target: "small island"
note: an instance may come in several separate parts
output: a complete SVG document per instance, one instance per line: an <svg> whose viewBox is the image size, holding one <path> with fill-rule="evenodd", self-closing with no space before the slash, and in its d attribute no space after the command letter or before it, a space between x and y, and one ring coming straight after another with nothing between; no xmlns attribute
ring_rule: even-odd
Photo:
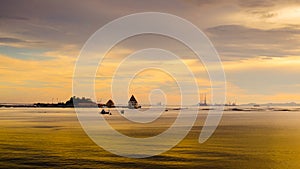
<svg viewBox="0 0 300 169"><path fill-rule="evenodd" d="M113 108L117 107L133 109L137 109L141 108L134 96L133 94L128 101L128 106L116 106L114 102L110 99L105 103L97 103L93 101L92 100L92 99L84 97L78 97L74 96L69 99L69 100L65 102L51 103L43 103L25 104L1 104L0 107L38 107L57 108L71 108L75 107L90 108L97 108L95 107L104 108Z"/></svg>
<svg viewBox="0 0 300 169"><path fill-rule="evenodd" d="M65 102L53 103L35 103L34 106L37 107L62 107L64 108L77 106L75 107L97 107L98 105L98 104L94 102L89 98L81 97L83 98L81 98L74 96L69 99L69 100L64 103Z"/></svg>

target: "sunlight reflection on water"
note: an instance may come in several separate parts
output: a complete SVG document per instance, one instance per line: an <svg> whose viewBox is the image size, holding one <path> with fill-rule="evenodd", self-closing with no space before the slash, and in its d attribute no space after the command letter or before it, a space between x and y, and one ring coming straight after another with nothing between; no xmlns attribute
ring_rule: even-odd
<svg viewBox="0 0 300 169"><path fill-rule="evenodd" d="M213 136L205 144L198 144L197 139L206 116L207 111L201 110L199 114L198 119L189 135L178 145L169 151L160 155L154 157L143 159L131 159L115 156L105 151L94 144L82 130L73 109L37 108L0 108L0 130L1 134L0 141L0 167L36 167L34 168L49 166L49 167L104 168L118 167L129 168L135 167L140 168L188 168L186 167L218 168L300 168L300 152L300 112L298 108L288 108L293 111L268 110L270 109L250 111L225 111L220 125ZM133 124L124 123L122 116L113 111L113 115L107 115L106 118L112 126L121 132L134 137L147 137L162 132L171 124L177 114L176 110L171 110L164 112L160 120L155 121L145 126Z"/></svg>

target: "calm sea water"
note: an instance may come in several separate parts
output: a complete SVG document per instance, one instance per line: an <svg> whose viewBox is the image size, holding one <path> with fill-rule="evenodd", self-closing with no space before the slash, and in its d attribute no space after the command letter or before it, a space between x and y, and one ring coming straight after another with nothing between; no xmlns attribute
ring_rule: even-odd
<svg viewBox="0 0 300 169"><path fill-rule="evenodd" d="M200 111L197 121L187 137L175 147L163 154L148 158L142 159L131 159L114 155L104 150L95 144L85 133L82 129L77 119L74 109L36 108L0 108L0 168L43 168L47 167L54 168L169 168L234 168L238 169L243 168L271 168L275 169L290 168L300 169L300 109L296 108L288 108L288 110L280 108L260 108L254 109L244 108L246 111L225 111L219 126L211 138L206 142L202 144L198 144L198 138L207 113L204 109ZM145 137L152 136L164 131L168 124L172 124L177 114L176 110L171 110L163 114L162 119L144 126L126 123L114 114L106 117L112 126L121 132L133 137Z"/></svg>

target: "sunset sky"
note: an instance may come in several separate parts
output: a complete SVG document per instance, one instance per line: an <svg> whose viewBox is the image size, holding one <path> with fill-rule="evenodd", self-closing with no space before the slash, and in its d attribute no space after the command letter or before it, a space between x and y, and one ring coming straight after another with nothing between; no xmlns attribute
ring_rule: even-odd
<svg viewBox="0 0 300 169"><path fill-rule="evenodd" d="M108 1L53 0L46 1L32 0L2 0L0 6L0 103L40 102L65 101L72 95L72 80L75 62L83 45L92 34L107 23L122 16L139 12L161 12L173 14L188 20L198 27L209 37L219 54L223 64L227 80L227 97L228 101L236 100L239 104L251 102L261 103L274 102L300 102L300 1L294 0L226 0L222 1L212 0L187 0L141 1L119 0ZM100 67L96 82L97 98L105 102L111 97L108 84L120 60L133 52L146 48L161 48L172 51L180 56L183 62L187 64L193 71L198 73L197 81L200 86L200 93L210 93L208 76L202 65L192 58L190 53L178 42L168 38L151 35L146 35L127 39L119 44L107 55ZM133 83L129 94L135 94L142 103L147 103L149 91L158 86L166 90L171 104L175 102L179 94L173 79L166 74L155 70L149 70L139 74ZM138 61L127 65L128 71L135 64L141 64L147 61L142 58ZM172 64L172 61L166 61L165 64Z"/></svg>

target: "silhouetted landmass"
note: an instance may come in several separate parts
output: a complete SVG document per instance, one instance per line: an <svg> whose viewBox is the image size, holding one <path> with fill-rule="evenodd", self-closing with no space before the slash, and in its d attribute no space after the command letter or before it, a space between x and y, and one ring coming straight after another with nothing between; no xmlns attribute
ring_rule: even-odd
<svg viewBox="0 0 300 169"><path fill-rule="evenodd" d="M0 104L0 107L17 107L15 108L20 107L20 108L23 107L37 107L33 104L17 104L3 103L4 104Z"/></svg>
<svg viewBox="0 0 300 169"><path fill-rule="evenodd" d="M138 103L135 97L133 96L135 95L132 95L128 102L128 108L131 109L136 109L141 108L140 104L139 106Z"/></svg>
<svg viewBox="0 0 300 169"><path fill-rule="evenodd" d="M111 99L107 101L106 105L108 108L112 108L116 106L115 105L114 103Z"/></svg>
<svg viewBox="0 0 300 169"><path fill-rule="evenodd" d="M78 107L102 107L106 105L104 104L98 104L94 102L89 98L87 98L83 97L81 98L74 96L69 99L69 100L64 103L65 102L53 103L43 103L25 104L0 104L0 107L52 107L69 108L67 107L71 108L75 106Z"/></svg>
<svg viewBox="0 0 300 169"><path fill-rule="evenodd" d="M75 107L73 106L80 107L98 107L99 105L91 100L92 99L88 98L83 97L81 98L74 96L69 99L69 100L64 103L62 102L54 104L52 103L53 104L45 103L38 103L34 104L36 108L37 107Z"/></svg>
<svg viewBox="0 0 300 169"><path fill-rule="evenodd" d="M58 108L64 108L83 107L94 108L98 107L100 108L104 107L111 108L117 107L115 104L111 99L107 101L107 104L97 103L93 101L89 98L83 97L82 98L74 96L65 102L51 103L44 103L24 104L0 104L0 107L39 107ZM138 109L136 108L141 108L141 106L139 106L136 100L132 94L132 97L130 98L128 103L131 103L127 106L118 106L118 107L127 108L133 108Z"/></svg>

